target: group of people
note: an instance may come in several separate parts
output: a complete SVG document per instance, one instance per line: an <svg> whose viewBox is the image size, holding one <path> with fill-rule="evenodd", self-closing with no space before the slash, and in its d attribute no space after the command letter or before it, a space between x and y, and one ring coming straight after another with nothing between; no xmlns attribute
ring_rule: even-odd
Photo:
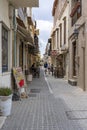
<svg viewBox="0 0 87 130"><path fill-rule="evenodd" d="M52 73L52 77L53 75L53 71L54 71L53 67L54 69L53 64L49 65L51 64L46 62L44 63L45 73L46 75L47 71L49 75L51 71Z"/></svg>
<svg viewBox="0 0 87 130"><path fill-rule="evenodd" d="M39 79L40 73L40 69L39 65L36 65L36 63L33 63L29 69L29 71L26 66L25 64L25 77L26 75L26 78L29 73L32 74L33 77L38 77Z"/></svg>
<svg viewBox="0 0 87 130"><path fill-rule="evenodd" d="M30 69L31 72L34 78L35 77L37 76L39 79L40 75L40 69L39 65L37 65L34 63L33 63Z"/></svg>

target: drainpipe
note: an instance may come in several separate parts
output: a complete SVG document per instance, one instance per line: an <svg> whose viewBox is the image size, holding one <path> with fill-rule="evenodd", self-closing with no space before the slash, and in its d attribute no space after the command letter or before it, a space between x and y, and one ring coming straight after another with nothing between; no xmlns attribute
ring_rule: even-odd
<svg viewBox="0 0 87 130"><path fill-rule="evenodd" d="M14 32L14 66L15 68L17 64L16 63L16 56L17 58L16 53L17 53L16 50L16 29L17 31L16 24L16 19L15 8L13 12L14 14L13 20Z"/></svg>

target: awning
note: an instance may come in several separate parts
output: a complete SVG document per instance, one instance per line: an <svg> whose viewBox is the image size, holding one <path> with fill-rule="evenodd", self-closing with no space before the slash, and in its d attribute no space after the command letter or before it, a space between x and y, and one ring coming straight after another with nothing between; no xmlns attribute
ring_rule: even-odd
<svg viewBox="0 0 87 130"><path fill-rule="evenodd" d="M9 0L9 1L15 8L24 7L39 7L39 0Z"/></svg>

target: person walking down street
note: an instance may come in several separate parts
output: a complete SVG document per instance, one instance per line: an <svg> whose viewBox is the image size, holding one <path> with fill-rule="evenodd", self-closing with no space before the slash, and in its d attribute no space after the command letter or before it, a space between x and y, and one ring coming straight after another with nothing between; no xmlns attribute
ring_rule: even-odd
<svg viewBox="0 0 87 130"><path fill-rule="evenodd" d="M47 71L48 65L46 61L44 64L45 72L46 75Z"/></svg>
<svg viewBox="0 0 87 130"><path fill-rule="evenodd" d="M31 67L31 71L34 78L35 77L36 67L35 68L35 63L33 63Z"/></svg>
<svg viewBox="0 0 87 130"><path fill-rule="evenodd" d="M51 69L52 75L53 76L54 71L54 67L52 63L51 65Z"/></svg>
<svg viewBox="0 0 87 130"><path fill-rule="evenodd" d="M49 62L48 67L48 74L50 74L51 67Z"/></svg>

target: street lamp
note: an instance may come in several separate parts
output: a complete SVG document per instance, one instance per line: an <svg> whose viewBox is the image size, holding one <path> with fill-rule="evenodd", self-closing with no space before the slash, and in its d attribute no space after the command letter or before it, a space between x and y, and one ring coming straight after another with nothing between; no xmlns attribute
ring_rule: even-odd
<svg viewBox="0 0 87 130"><path fill-rule="evenodd" d="M74 31L74 38L77 39L78 39L78 36L79 32L77 28L75 28Z"/></svg>
<svg viewBox="0 0 87 130"><path fill-rule="evenodd" d="M79 32L79 28L78 30L77 26L80 27L82 25L79 24L75 24L74 35L75 39L78 39Z"/></svg>

